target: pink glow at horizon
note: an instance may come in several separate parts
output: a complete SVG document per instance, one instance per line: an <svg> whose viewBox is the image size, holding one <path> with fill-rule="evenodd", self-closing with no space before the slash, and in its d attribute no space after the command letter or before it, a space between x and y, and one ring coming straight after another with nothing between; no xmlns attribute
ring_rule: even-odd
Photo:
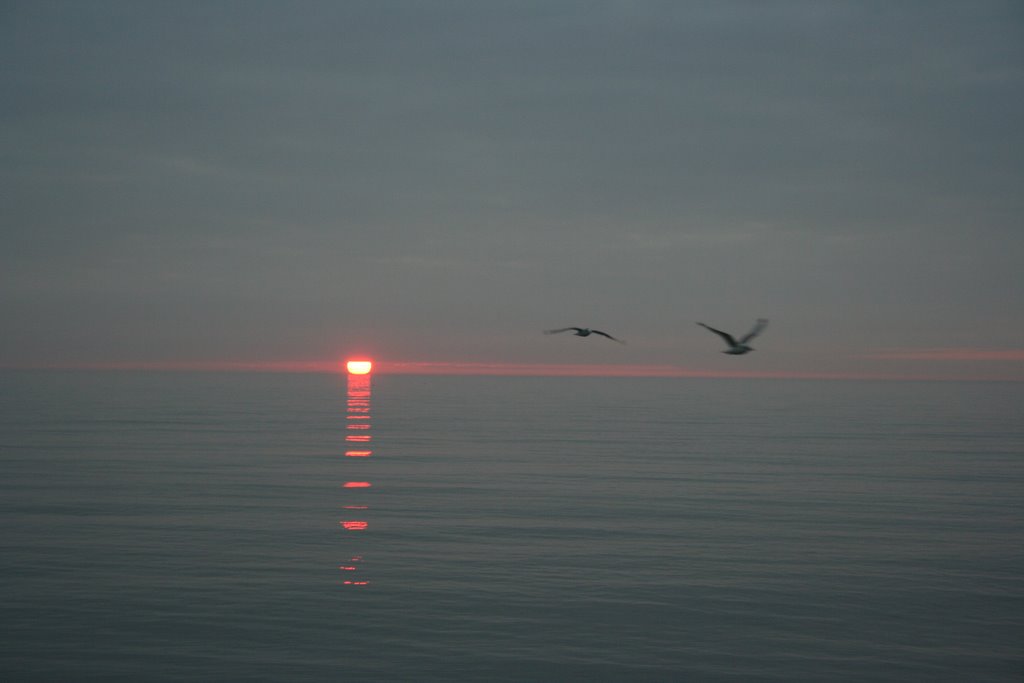
<svg viewBox="0 0 1024 683"><path fill-rule="evenodd" d="M1024 381L1024 367L1016 376L982 377L945 377L934 372L930 373L898 371L835 371L747 370L699 369L668 365L529 364L500 363L393 362L381 367L379 371L390 374L527 376L568 376L696 378L721 379L804 379L827 380L924 380L967 379ZM958 356L919 358L930 360L979 360L984 352L980 349L970 356L962 351ZM1024 359L1024 351L1014 351L1000 357L984 358L992 360L1009 360Z"/></svg>
<svg viewBox="0 0 1024 683"><path fill-rule="evenodd" d="M925 361L948 364L971 362L992 362L1015 363L1024 361L1024 349L935 348L929 349L894 349L860 354L849 358L887 363L891 361L906 361L912 365L907 368L888 370L889 365L862 371L804 371L739 369L735 370L701 369L665 364L567 364L423 361L387 361L375 363L372 374L417 375L566 376L717 378L861 380L923 380L964 379L1024 381L1024 367L1010 374L1000 375L950 376L931 368L927 373L917 369L916 362ZM336 361L271 361L249 362L223 361L159 361L153 362L122 362L31 366L41 369L192 371L242 371L344 374ZM360 405L364 399L350 396L350 405ZM350 379L368 379L367 375L349 375Z"/></svg>

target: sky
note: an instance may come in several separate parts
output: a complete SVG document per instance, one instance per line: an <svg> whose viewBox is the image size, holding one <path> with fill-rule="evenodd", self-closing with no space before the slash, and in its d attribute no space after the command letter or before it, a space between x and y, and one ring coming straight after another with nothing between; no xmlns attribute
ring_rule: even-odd
<svg viewBox="0 0 1024 683"><path fill-rule="evenodd" d="M313 368L359 354L395 370L571 372L578 367L640 374L1024 379L1024 4L1012 0L830 1L466 1L182 2L4 0L0 10L0 366ZM747 356L724 356L722 342L695 322L742 334L761 316L772 321ZM567 325L599 328L627 341L541 334Z"/></svg>

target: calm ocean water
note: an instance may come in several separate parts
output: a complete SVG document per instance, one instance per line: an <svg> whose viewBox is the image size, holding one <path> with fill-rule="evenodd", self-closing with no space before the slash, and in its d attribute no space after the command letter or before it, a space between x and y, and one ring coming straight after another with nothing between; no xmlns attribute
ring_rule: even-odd
<svg viewBox="0 0 1024 683"><path fill-rule="evenodd" d="M365 387L341 375L7 372L0 374L0 547L0 679L11 681L1022 681L1024 665L1024 384L932 383L592 378L520 378L376 376Z"/></svg>

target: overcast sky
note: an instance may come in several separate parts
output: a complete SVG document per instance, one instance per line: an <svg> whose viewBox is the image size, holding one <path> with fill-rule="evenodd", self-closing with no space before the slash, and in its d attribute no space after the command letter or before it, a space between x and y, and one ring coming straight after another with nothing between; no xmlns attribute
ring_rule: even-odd
<svg viewBox="0 0 1024 683"><path fill-rule="evenodd" d="M697 371L835 372L1024 378L1024 3L984 1L572 1L56 2L0 2L0 222L0 365L161 361L275 361L332 359L359 352L382 361L664 365ZM741 334L760 316L772 320L753 353L733 358L696 320ZM628 345L540 332L569 325L593 326L626 339Z"/></svg>

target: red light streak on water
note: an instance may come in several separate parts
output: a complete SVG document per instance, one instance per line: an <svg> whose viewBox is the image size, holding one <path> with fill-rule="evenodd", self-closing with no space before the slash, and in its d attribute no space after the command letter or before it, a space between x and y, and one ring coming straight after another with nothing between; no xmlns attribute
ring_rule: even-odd
<svg viewBox="0 0 1024 683"><path fill-rule="evenodd" d="M353 444L345 453L345 457L368 457L374 452L367 448L371 438L371 384L369 375L350 374L348 378L346 433L345 441ZM356 532L363 532L368 529L368 521L356 519L339 520L340 526L347 531ZM343 571L356 571L363 558L359 555L355 555L346 563L341 564L339 569ZM366 489L372 486L369 481L346 481L341 485L347 489ZM340 506L345 510L358 514L369 509L368 505L353 503ZM367 586L369 581L357 581L345 580L343 584L354 586Z"/></svg>
<svg viewBox="0 0 1024 683"><path fill-rule="evenodd" d="M339 523L346 529L349 530L364 530L368 527L368 523L366 521L356 520L343 520Z"/></svg>

